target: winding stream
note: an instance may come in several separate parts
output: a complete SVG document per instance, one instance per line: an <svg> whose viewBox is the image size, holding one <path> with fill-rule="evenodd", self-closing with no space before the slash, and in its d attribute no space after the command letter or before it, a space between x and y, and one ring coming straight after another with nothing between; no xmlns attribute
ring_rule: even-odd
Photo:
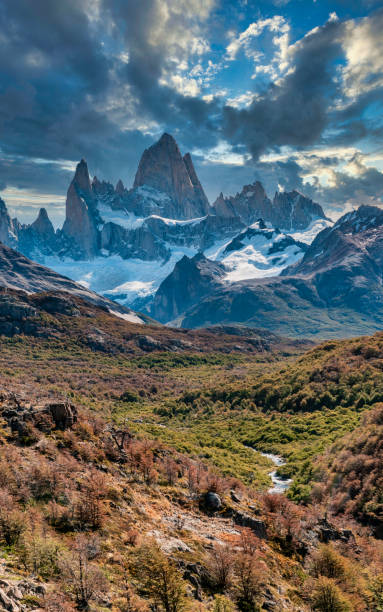
<svg viewBox="0 0 383 612"><path fill-rule="evenodd" d="M292 483L292 479L284 478L277 476L277 471L278 467L284 466L286 462L284 460L281 456L270 453L266 453L259 451L251 446L247 446L247 447L272 461L277 468L268 473L268 474L271 479L273 486L268 489L268 493L285 493L288 489Z"/></svg>
<svg viewBox="0 0 383 612"><path fill-rule="evenodd" d="M285 493L292 483L292 479L277 477L277 469L268 473L272 481L273 485L268 491L270 493ZM261 455L271 460L277 468L282 466L286 463L283 458L277 455L270 453L266 453L260 452Z"/></svg>

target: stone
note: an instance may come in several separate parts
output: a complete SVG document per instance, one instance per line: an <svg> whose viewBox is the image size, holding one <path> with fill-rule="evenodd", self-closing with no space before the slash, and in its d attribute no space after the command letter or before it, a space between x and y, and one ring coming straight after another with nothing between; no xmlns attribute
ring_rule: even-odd
<svg viewBox="0 0 383 612"><path fill-rule="evenodd" d="M216 493L210 491L206 493L204 501L207 509L213 511L218 511L222 506L222 502L220 496Z"/></svg>
<svg viewBox="0 0 383 612"><path fill-rule="evenodd" d="M241 500L242 496L237 493L236 491L232 490L231 489L230 494L231 498L234 502L239 503Z"/></svg>
<svg viewBox="0 0 383 612"><path fill-rule="evenodd" d="M16 584L12 586L10 586L7 590L7 594L10 598L19 600L23 598L23 594Z"/></svg>
<svg viewBox="0 0 383 612"><path fill-rule="evenodd" d="M0 608L9 612L19 612L20 608L19 607L4 591L5 590L0 589Z"/></svg>
<svg viewBox="0 0 383 612"><path fill-rule="evenodd" d="M50 403L45 406L45 411L50 414L56 427L59 429L64 430L72 427L77 420L77 411L76 407L68 402L58 402L56 403Z"/></svg>
<svg viewBox="0 0 383 612"><path fill-rule="evenodd" d="M233 522L237 525L248 528L252 530L256 536L262 539L266 539L267 535L266 525L264 521L260 519L251 516L246 513L240 511L232 508L230 514L233 519Z"/></svg>
<svg viewBox="0 0 383 612"><path fill-rule="evenodd" d="M156 340L152 337L148 335L141 335L137 337L136 342L137 346L143 350L148 352L158 349L156 350L162 349L164 348L159 341Z"/></svg>

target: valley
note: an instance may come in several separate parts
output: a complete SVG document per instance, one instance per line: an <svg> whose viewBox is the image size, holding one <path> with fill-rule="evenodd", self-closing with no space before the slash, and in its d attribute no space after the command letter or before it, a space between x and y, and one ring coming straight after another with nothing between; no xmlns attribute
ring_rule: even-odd
<svg viewBox="0 0 383 612"><path fill-rule="evenodd" d="M383 334L351 340L331 341L320 345L283 339L266 332L234 328L223 330L175 330L165 327L130 323L74 295L49 302L49 293L29 297L36 310L24 312L24 330L0 337L1 414L3 419L0 476L13 504L26 518L26 530L9 541L3 574L6 580L21 583L21 567L31 568L30 551L36 550L37 575L48 595L33 600L48 607L50 598L68 606L76 591L61 585L62 557L73 565L81 558L79 534L99 541L90 568L109 578L91 596L89 606L102 611L106 595L113 610L126 609L126 597L138 610L152 600L154 586L145 582L145 554L170 567L182 593L182 609L210 610L221 601L237 601L240 574L234 573L228 588L217 581L217 558L237 573L236 555L243 555L259 573L253 576L255 590L247 595L258 609L309 610L324 581L315 571L315 563L330 563L329 558L349 569L327 583L346 610L374 610L374 598L380 596L374 577L383 561L380 533L382 520L378 479L373 488L366 479L375 448L379 448L381 415ZM358 462L364 497L348 510L341 502L349 488L351 462ZM69 404L76 421L61 428L43 419L45 407ZM376 447L357 455L356 446L368 428L374 428ZM2 317L11 320L17 291L2 293ZM276 482L288 484L287 498L275 489ZM334 478L340 488L339 496L329 496ZM120 581L128 570L129 596ZM44 565L43 541L53 566ZM349 448L350 462L342 462L342 448ZM18 466L20 476L13 475L9 460ZM85 499L96 514L85 514ZM30 527L31 510L39 527ZM360 572L357 582L347 571ZM254 547L249 553L243 538ZM344 466L346 480L339 479ZM376 548L371 558L370 545Z"/></svg>

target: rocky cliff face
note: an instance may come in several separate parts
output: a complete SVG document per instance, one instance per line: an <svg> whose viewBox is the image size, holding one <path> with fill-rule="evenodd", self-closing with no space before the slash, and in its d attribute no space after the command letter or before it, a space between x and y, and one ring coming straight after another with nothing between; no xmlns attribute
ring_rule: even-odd
<svg viewBox="0 0 383 612"><path fill-rule="evenodd" d="M163 211L163 215L170 218L187 219L201 217L207 214L209 209L209 203L195 172L190 153L183 158L176 142L173 137L165 133L160 140L144 152L141 158L134 182L134 188L146 186L166 194L171 200Z"/></svg>
<svg viewBox="0 0 383 612"><path fill-rule="evenodd" d="M215 291L183 315L183 327L196 327L219 323L240 322L257 327L263 327L288 335L324 338L354 336L375 331L382 328L383 312L383 211L377 207L361 206L358 210L343 216L335 225L320 232L301 260L284 270L280 277L237 282Z"/></svg>
<svg viewBox="0 0 383 612"><path fill-rule="evenodd" d="M173 271L163 282L160 286L155 296L151 311L154 318L162 322L166 322L174 320L180 314L196 303L202 298L216 288L223 286L226 270L223 264L209 260L201 253L199 253L192 258L185 256L176 264Z"/></svg>
<svg viewBox="0 0 383 612"><path fill-rule="evenodd" d="M73 247L70 253L76 258L90 258L96 255L99 247L99 239L97 227L96 206L92 192L87 164L83 159L77 166L75 175L68 190L66 202L66 218L62 230L63 234L73 242Z"/></svg>
<svg viewBox="0 0 383 612"><path fill-rule="evenodd" d="M290 192L277 192L274 197L272 209L272 217L271 222L276 226L286 230L299 229L304 229L313 221L317 219L326 219L323 209L320 205L296 191Z"/></svg>
<svg viewBox="0 0 383 612"><path fill-rule="evenodd" d="M277 192L272 202L268 197L261 183L257 181L253 184L244 186L241 192L234 196L224 197L222 192L213 205L213 210L217 216L228 218L238 216L245 225L250 225L255 221L260 218L269 223L274 227L290 231L294 229L306 229L315 219L327 219L321 206L296 191L288 192Z"/></svg>
<svg viewBox="0 0 383 612"><path fill-rule="evenodd" d="M14 226L14 224L9 215L4 201L0 197L0 241L9 246L15 246L17 242L17 238L16 234L17 230Z"/></svg>

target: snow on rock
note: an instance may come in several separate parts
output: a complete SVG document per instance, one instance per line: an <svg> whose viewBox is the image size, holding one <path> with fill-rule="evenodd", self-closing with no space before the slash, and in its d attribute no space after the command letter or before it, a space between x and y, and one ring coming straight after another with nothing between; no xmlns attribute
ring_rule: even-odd
<svg viewBox="0 0 383 612"><path fill-rule="evenodd" d="M132 323L140 324L144 324L144 321L136 314L132 312L130 313L120 313L120 312L109 309L110 314L125 320Z"/></svg>
<svg viewBox="0 0 383 612"><path fill-rule="evenodd" d="M257 222L236 237L222 248L217 251L216 256L226 267L229 271L225 281L232 282L278 275L287 266L297 262L303 255L305 251L305 245L297 242L294 238L277 230L270 229L262 222Z"/></svg>
<svg viewBox="0 0 383 612"><path fill-rule="evenodd" d="M333 225L333 222L328 219L316 219L304 230L293 232L288 233L297 241L302 242L306 244L311 244L318 233L324 229Z"/></svg>
<svg viewBox="0 0 383 612"><path fill-rule="evenodd" d="M103 295L126 306L138 307L136 301L143 303L154 295L162 282L173 270L175 265L186 254L190 259L199 251L198 246L187 247L168 243L170 256L166 259L143 260L136 258L125 259L118 255L106 254L86 261L75 261L69 258L45 257L44 264L61 274L69 277L85 287ZM306 232L282 233L264 224L257 222L230 240L226 239L217 240L215 244L203 252L209 260L222 262L228 270L225 280L229 282L279 275L283 269L301 259L305 250L305 244L309 244L320 230L330 224L324 220L320 220L310 225ZM187 224L198 223L202 219L178 220L169 220L153 215L152 218L175 224ZM125 215L124 211L111 211L111 214ZM127 222L131 222L134 215L126 216Z"/></svg>

